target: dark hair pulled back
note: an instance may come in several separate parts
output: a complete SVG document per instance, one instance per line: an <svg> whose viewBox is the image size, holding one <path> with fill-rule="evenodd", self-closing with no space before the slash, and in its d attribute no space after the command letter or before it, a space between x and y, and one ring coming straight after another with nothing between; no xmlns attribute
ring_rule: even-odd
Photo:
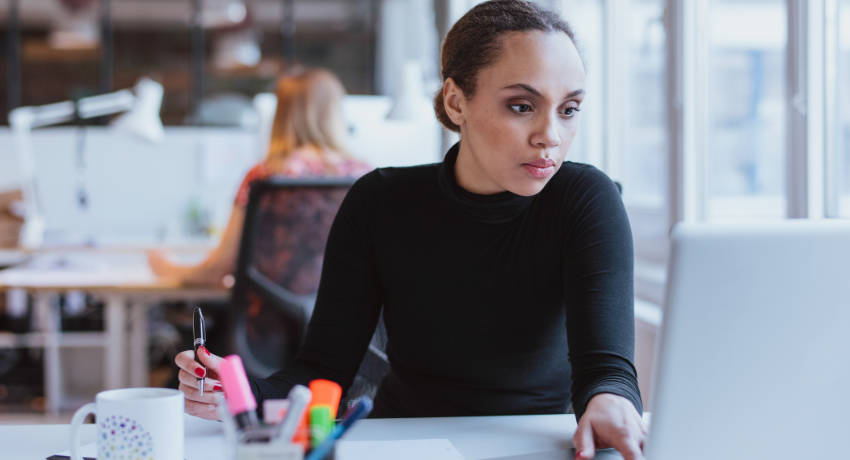
<svg viewBox="0 0 850 460"><path fill-rule="evenodd" d="M441 55L442 75L443 82L450 77L469 99L474 95L478 73L496 60L500 47L499 40L503 34L513 32L537 31L548 32L559 31L564 33L574 42L574 34L570 26L554 12L529 1L519 0L492 0L478 4L461 17L449 31L444 42ZM438 120L448 129L459 133L460 128L449 118L444 106L443 86L434 97L434 107Z"/></svg>

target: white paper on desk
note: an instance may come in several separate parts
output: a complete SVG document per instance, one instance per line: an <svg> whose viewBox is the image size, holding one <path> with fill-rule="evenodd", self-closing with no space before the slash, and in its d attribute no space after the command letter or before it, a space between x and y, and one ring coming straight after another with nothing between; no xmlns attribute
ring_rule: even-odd
<svg viewBox="0 0 850 460"><path fill-rule="evenodd" d="M185 438L184 447L184 458L187 460L224 460L224 438L220 435L207 435L205 436L193 436ZM93 442L82 446L80 452L84 458L97 458L97 443ZM56 455L70 458L70 451L66 451Z"/></svg>
<svg viewBox="0 0 850 460"><path fill-rule="evenodd" d="M427 439L422 440L376 441L338 441L335 448L335 460L395 460L399 459L412 460L464 460L448 439Z"/></svg>
<svg viewBox="0 0 850 460"><path fill-rule="evenodd" d="M524 454L489 458L484 460L569 460L575 457L574 449L567 450L563 450L548 451Z"/></svg>
<svg viewBox="0 0 850 460"><path fill-rule="evenodd" d="M552 451L548 451L524 454L490 458L484 460L570 460L574 458L575 454L575 450L571 448L569 449L561 449ZM594 460L622 460L623 458L615 449L605 449L597 450Z"/></svg>

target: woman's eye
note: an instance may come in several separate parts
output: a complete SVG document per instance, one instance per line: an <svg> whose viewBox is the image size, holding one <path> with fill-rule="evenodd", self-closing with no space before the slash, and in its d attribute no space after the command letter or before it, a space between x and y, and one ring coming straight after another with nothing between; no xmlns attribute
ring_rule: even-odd
<svg viewBox="0 0 850 460"><path fill-rule="evenodd" d="M508 107L518 113L525 113L531 110L530 106L526 104L513 104Z"/></svg>
<svg viewBox="0 0 850 460"><path fill-rule="evenodd" d="M573 117L576 113L580 111L581 110L575 107L569 107L565 109L564 108L563 114L567 116L568 117Z"/></svg>

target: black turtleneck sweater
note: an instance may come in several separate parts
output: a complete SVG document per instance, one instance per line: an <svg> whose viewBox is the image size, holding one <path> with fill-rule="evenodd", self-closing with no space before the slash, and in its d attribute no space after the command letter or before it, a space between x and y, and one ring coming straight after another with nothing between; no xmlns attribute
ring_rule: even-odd
<svg viewBox="0 0 850 460"><path fill-rule="evenodd" d="M355 377L383 308L391 370L378 390L373 417L410 417L565 413L571 401L579 418L591 398L598 393L613 393L631 400L640 413L642 408L634 366L633 259L632 239L626 212L614 183L603 173L589 165L566 162L539 194L528 198L507 192L487 196L473 194L458 186L453 173L458 150L457 144L440 164L403 168L380 168L359 179L347 195L330 232L316 306L303 346L290 367L264 380L251 380L257 399L285 397L292 385L318 378L334 380L347 389Z"/></svg>

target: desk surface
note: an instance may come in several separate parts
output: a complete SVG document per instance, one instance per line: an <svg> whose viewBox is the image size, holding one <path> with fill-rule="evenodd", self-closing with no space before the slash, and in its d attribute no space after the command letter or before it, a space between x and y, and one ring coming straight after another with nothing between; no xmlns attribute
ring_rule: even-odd
<svg viewBox="0 0 850 460"><path fill-rule="evenodd" d="M488 459L540 452L547 452L572 448L572 437L577 427L575 415L559 415L507 416L397 419L370 419L359 422L343 439L350 441L382 440L449 439L465 460Z"/></svg>
<svg viewBox="0 0 850 460"><path fill-rule="evenodd" d="M368 440L449 439L466 460L477 460L567 449L572 447L571 439L576 427L575 417L571 415L540 415L536 416L468 417L412 419L373 419L360 421L344 438L351 441ZM49 456L69 449L69 425L31 425L27 426L0 426L0 459L41 460ZM186 436L199 436L219 432L220 424L186 416ZM95 425L84 425L82 432L82 444L95 441Z"/></svg>
<svg viewBox="0 0 850 460"><path fill-rule="evenodd" d="M160 291L201 291L209 293L213 298L226 297L228 292L223 286L182 286L178 281L156 277L148 267L145 252L132 252L124 253L88 251L86 252L61 252L33 254L31 260L22 265L0 271L0 288L24 288L30 290L64 290L69 289L92 290L111 290L149 292ZM187 261L193 259L190 254Z"/></svg>
<svg viewBox="0 0 850 460"><path fill-rule="evenodd" d="M6 267L16 265L24 262L28 259L29 255L23 251L11 249L0 249L0 267Z"/></svg>

